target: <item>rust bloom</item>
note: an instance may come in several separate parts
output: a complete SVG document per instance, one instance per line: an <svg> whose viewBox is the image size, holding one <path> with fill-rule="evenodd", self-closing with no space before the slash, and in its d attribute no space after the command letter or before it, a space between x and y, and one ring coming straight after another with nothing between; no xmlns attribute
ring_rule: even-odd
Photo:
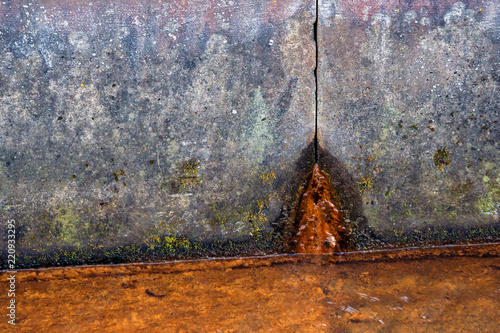
<svg viewBox="0 0 500 333"><path fill-rule="evenodd" d="M324 172L320 170L318 164L316 164L306 189L300 201L297 217L298 227L295 239L293 240L296 253L311 253L315 254L326 253L341 252L341 248L339 244L344 229L341 223L341 214L337 205L335 205L335 194L327 176Z"/></svg>

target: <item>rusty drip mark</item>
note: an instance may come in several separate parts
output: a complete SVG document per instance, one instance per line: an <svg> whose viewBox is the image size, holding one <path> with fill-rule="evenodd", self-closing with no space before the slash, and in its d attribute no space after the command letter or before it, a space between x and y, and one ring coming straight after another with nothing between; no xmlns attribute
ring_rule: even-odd
<svg viewBox="0 0 500 333"><path fill-rule="evenodd" d="M318 164L315 164L312 174L305 191L300 200L297 216L298 228L295 239L293 240L296 253L311 253L315 254L326 253L341 252L340 242L344 229L341 222L342 220L339 206L335 204L335 194L328 177L326 173L320 170Z"/></svg>

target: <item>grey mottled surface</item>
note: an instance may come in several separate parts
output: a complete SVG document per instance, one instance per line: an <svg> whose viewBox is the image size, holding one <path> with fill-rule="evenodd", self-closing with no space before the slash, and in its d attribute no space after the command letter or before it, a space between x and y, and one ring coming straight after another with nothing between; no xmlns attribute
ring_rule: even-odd
<svg viewBox="0 0 500 333"><path fill-rule="evenodd" d="M323 0L320 7L319 54L319 135L321 145L342 162L358 183L362 196L366 219L377 235L396 239L404 234L413 233L417 239L419 233L434 229L443 231L437 238L446 239L452 230L498 227L500 194L499 114L500 110L500 4L496 1L398 1L356 1L352 2Z"/></svg>
<svg viewBox="0 0 500 333"><path fill-rule="evenodd" d="M316 9L311 1L291 1L284 4L271 1L193 1L156 2L142 1L94 2L39 1L29 5L17 0L0 3L0 200L2 216L18 220L18 248L40 251L53 247L114 246L145 241L166 235L199 238L244 239L270 229L270 222L277 218L289 192L287 186L301 150L311 141L314 130L314 41L311 33Z"/></svg>
<svg viewBox="0 0 500 333"><path fill-rule="evenodd" d="M281 214L285 221L296 195L297 166L309 157L303 151L314 140L316 83L318 87L318 139L332 167L333 182L349 189L350 218L367 222L376 237L401 242L418 239L425 230L435 232L423 240L462 240L466 237L498 237L500 166L498 117L500 110L500 6L499 1L319 0L317 83L314 73L316 58L314 27L316 9L314 1L139 1L95 2L46 0L29 4L19 1L0 2L0 209L3 220L16 219L18 253L31 251L31 258L46 255L48 264L60 260L50 249L62 249L65 258L80 256L67 250L111 248L128 244L129 253L160 247L165 254L175 248L200 250L204 241L217 240L229 244L224 253L233 254L230 241L263 240L272 248L271 227ZM458 229L467 233L450 235Z"/></svg>

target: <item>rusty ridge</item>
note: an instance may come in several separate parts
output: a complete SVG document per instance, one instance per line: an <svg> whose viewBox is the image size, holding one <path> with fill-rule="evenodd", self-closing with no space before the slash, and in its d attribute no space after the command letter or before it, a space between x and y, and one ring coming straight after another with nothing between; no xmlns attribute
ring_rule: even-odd
<svg viewBox="0 0 500 333"><path fill-rule="evenodd" d="M90 278L113 275L128 275L164 273L176 273L205 270L221 270L270 266L278 264L316 264L325 265L342 263L346 264L360 262L378 262L431 259L449 257L500 257L500 243L493 243L458 245L432 246L419 248L415 247L364 251L358 251L324 254L289 254L234 258L219 258L171 261L150 263L141 263L87 266L65 267L18 270L15 280L22 281L39 281L65 279L71 279ZM0 275L7 276L9 271L1 271Z"/></svg>
<svg viewBox="0 0 500 333"><path fill-rule="evenodd" d="M295 239L293 239L295 253L309 253L314 254L342 252L340 244L342 240L342 236L345 232L345 228L342 225L342 218L333 188L330 183L328 176L315 164L312 174L305 191L300 200L299 207L297 214L298 229Z"/></svg>

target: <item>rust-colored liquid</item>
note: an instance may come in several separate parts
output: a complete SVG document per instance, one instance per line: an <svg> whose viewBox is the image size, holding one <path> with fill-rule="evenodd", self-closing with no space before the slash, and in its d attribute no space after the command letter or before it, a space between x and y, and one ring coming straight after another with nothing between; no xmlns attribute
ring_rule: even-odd
<svg viewBox="0 0 500 333"><path fill-rule="evenodd" d="M342 252L339 244L343 228L341 224L341 214L338 207L335 203L333 190L326 174L320 170L318 164L316 164L306 189L300 201L297 217L298 225L298 231L294 240L296 253L309 253L318 254L323 253Z"/></svg>

